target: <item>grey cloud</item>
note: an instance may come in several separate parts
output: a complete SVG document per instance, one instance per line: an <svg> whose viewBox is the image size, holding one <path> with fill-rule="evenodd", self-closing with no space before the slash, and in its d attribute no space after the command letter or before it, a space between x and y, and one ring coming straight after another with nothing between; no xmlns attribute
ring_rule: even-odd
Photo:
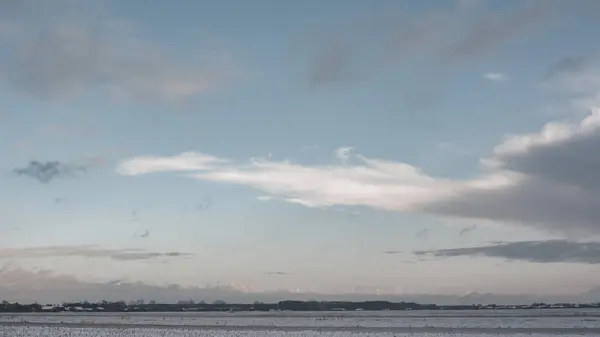
<svg viewBox="0 0 600 337"><path fill-rule="evenodd" d="M290 273L286 272L279 271L276 271L272 272L265 272L265 275L277 275L281 276L286 275L290 275Z"/></svg>
<svg viewBox="0 0 600 337"><path fill-rule="evenodd" d="M402 252L403 251L395 250L387 250L382 253L386 254L391 255L401 254Z"/></svg>
<svg viewBox="0 0 600 337"><path fill-rule="evenodd" d="M487 1L488 0L457 0L457 6L461 8L468 9L474 9L484 5Z"/></svg>
<svg viewBox="0 0 600 337"><path fill-rule="evenodd" d="M587 132L580 132L563 141L559 141L549 144L536 146L528 151L503 154L495 157L502 162L502 168L550 181L575 187L584 191L594 191L600 188L600 157L594 155L600 145L600 129L596 128Z"/></svg>
<svg viewBox="0 0 600 337"><path fill-rule="evenodd" d="M62 0L48 15L43 9L47 6L18 6L18 15L10 21L21 28L0 40L0 45L8 50L0 58L0 79L11 88L40 99L72 99L91 90L99 90L119 97L145 101L149 100L175 102L202 93L216 85L229 76L230 66L206 59L186 62L169 58L163 50L144 41L133 34L133 30L116 20L102 19L87 2L77 2ZM221 56L219 60L227 59ZM212 56L206 53L207 58Z"/></svg>
<svg viewBox="0 0 600 337"><path fill-rule="evenodd" d="M14 173L18 175L31 177L42 183L48 183L56 178L65 177L71 177L80 172L85 172L87 168L83 167L64 163L57 161L49 161L45 162L35 161L31 161L27 166L14 169Z"/></svg>
<svg viewBox="0 0 600 337"><path fill-rule="evenodd" d="M518 175L518 182L503 187L486 189L476 188L467 189L448 198L427 204L419 209L423 212L467 218L488 219L521 224L551 231L581 235L600 233L600 226L598 222L600 218L600 157L596 155L600 145L600 128L593 119L598 117L591 116L586 123L586 130L575 132L563 139L529 147L526 151L515 151L497 154L493 157L499 164L498 169Z"/></svg>
<svg viewBox="0 0 600 337"><path fill-rule="evenodd" d="M165 257L189 257L193 254L178 252L151 252L138 249L105 249L95 246L83 245L81 246L49 246L21 248L10 248L0 249L0 259L36 258L59 257L72 257L95 258L106 258L118 261L151 260L150 259Z"/></svg>
<svg viewBox="0 0 600 337"><path fill-rule="evenodd" d="M479 19L476 23L469 27L463 39L451 48L450 56L458 60L467 60L481 55L491 50L510 39L521 35L529 29L538 25L549 19L552 13L552 2L546 1L526 1L525 3L500 12L494 12Z"/></svg>
<svg viewBox="0 0 600 337"><path fill-rule="evenodd" d="M212 204L212 200L209 198L205 198L202 202L197 205L196 208L199 210L201 210L209 208Z"/></svg>
<svg viewBox="0 0 600 337"><path fill-rule="evenodd" d="M322 84L347 81L351 79L351 55L352 51L348 46L340 42L329 44L323 47L319 51L310 64L309 75L309 81L311 88Z"/></svg>
<svg viewBox="0 0 600 337"><path fill-rule="evenodd" d="M192 254L177 252L169 252L162 254L163 256L172 257L185 257L192 256Z"/></svg>
<svg viewBox="0 0 600 337"><path fill-rule="evenodd" d="M362 301L379 299L398 302L402 301L424 303L461 304L493 303L502 304L528 304L541 301L558 303L577 302L589 302L589 298L598 297L600 290L594 289L589 292L567 296L558 296L552 293L545 296L521 294L515 295L507 295L484 293L472 293L462 296L434 294L425 294L379 295L367 292L363 294L352 293L335 295L329 294L289 292L285 291L257 293L253 292L242 292L226 285L199 287L185 287L177 285L172 285L165 287L152 285L139 282L129 282L122 280L114 280L106 282L97 282L83 281L70 276L57 274L49 270L28 271L28 270L3 267L0 271L0 296L3 300L25 302L55 303L85 299L91 301L111 300L132 300L145 299L165 303L173 303L179 300L191 298L211 302L217 300L222 300L231 303L251 303L255 301L269 302L273 303L283 299L296 300L307 300L318 299L334 301L338 300L351 300Z"/></svg>
<svg viewBox="0 0 600 337"><path fill-rule="evenodd" d="M42 21L46 20L51 16L63 18L65 17L67 8L74 10L77 8L82 8L90 4L90 1L84 0L55 0L51 2L36 0L4 0L0 2L0 20L6 22L17 21L25 18L34 19L37 21Z"/></svg>
<svg viewBox="0 0 600 337"><path fill-rule="evenodd" d="M105 255L113 260L122 261L146 260L164 256L166 256L162 253L150 252L117 252L117 253ZM90 256L85 255L83 256L90 257L99 257L95 255Z"/></svg>
<svg viewBox="0 0 600 337"><path fill-rule="evenodd" d="M487 246L464 248L434 250L432 251L418 251L414 254L422 256L427 255L439 257L478 256L483 256L540 263L569 263L600 264L600 242L577 242L565 240L549 240L545 241L526 241L503 243Z"/></svg>
<svg viewBox="0 0 600 337"><path fill-rule="evenodd" d="M559 60L550 66L546 72L545 76L545 80L551 80L555 78L560 76L567 75L579 72L583 70L590 64L590 60L583 56L572 56L570 57L566 57Z"/></svg>
<svg viewBox="0 0 600 337"><path fill-rule="evenodd" d="M555 12L555 1L525 1L501 10L487 8L484 1L459 1L456 7L441 11L428 12L418 17L406 17L396 16L393 20L383 19L376 23L368 24L369 29L349 29L348 38L340 38L319 48L309 67L309 79L311 86L336 82L344 82L348 80L349 74L356 70L353 63L355 58L370 64L364 73L371 74L385 70L385 65L393 65L403 61L420 61L425 59L431 62L421 71L426 72L435 69L429 79L422 79L424 73L418 74L424 88L434 85L444 76L448 69L482 57L512 39L523 36L533 28L541 26L549 21ZM430 95L437 96L430 90L421 89L416 93L406 92L402 95L412 104L423 105L423 101L428 101ZM407 86L411 89L416 83L412 80ZM375 26L381 31L371 31ZM478 11L472 11L476 6Z"/></svg>
<svg viewBox="0 0 600 337"><path fill-rule="evenodd" d="M71 177L75 177L80 173L85 173L92 169L98 168L103 166L108 162L105 158L97 156L88 156L81 160L71 163L67 163L55 160L45 162L34 160L30 161L27 166L13 169L13 172L18 175L23 176L27 176L36 179L42 183L48 183L58 178ZM55 201L58 203L64 200L58 197Z"/></svg>
<svg viewBox="0 0 600 337"><path fill-rule="evenodd" d="M600 232L597 220L600 215L600 199L597 193L592 191L587 191L582 188L557 183L532 177L528 177L520 184L492 190L478 189L469 189L449 199L441 200L420 207L420 211L432 214L447 215L463 218L471 218L491 220L519 224L542 230L579 235L596 234Z"/></svg>
<svg viewBox="0 0 600 337"><path fill-rule="evenodd" d="M478 227L475 225L471 225L473 226L470 226L463 228L459 231L459 236L461 237L466 235L470 233L476 229Z"/></svg>
<svg viewBox="0 0 600 337"><path fill-rule="evenodd" d="M445 11L431 13L423 20L419 19L418 23L410 25L403 24L399 26L395 41L390 46L398 52L404 54L416 51L421 52L428 52L428 56L431 56L448 65L474 60L487 54L512 39L522 37L532 28L541 26L548 22L554 15L556 6L554 1L533 0L519 2L515 5L509 5L504 9L488 9L484 1L478 1L478 7L483 10L474 12L452 9Z"/></svg>
<svg viewBox="0 0 600 337"><path fill-rule="evenodd" d="M415 237L421 239L421 238L425 238L428 234L429 230L426 228L424 229L423 229L418 232L417 233Z"/></svg>

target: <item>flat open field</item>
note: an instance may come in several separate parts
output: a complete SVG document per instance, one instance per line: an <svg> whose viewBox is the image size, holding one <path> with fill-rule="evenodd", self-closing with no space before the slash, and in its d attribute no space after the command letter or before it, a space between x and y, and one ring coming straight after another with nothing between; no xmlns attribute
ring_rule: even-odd
<svg viewBox="0 0 600 337"><path fill-rule="evenodd" d="M431 311L397 312L285 312L191 313L52 313L0 314L0 337L67 336L123 336L162 336L166 337L191 336L231 336L242 337L275 336L298 337L325 336L337 337L432 336L446 337L499 335L516 336L574 336L589 335L600 336L600 310L562 310L534 311L507 310L503 311Z"/></svg>

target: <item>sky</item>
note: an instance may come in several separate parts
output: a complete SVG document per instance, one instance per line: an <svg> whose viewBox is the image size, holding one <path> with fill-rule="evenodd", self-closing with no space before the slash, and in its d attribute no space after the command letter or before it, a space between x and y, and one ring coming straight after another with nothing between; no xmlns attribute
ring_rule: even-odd
<svg viewBox="0 0 600 337"><path fill-rule="evenodd" d="M53 300L85 296L105 298L130 295L134 287L143 295L177 300L187 290L197 297L242 300L261 297L378 295L399 298L423 294L462 298L467 294L584 298L600 286L600 174L600 75L598 3L594 1L523 0L333 1L145 1L5 0L0 7L0 297L21 299L36 296ZM70 285L57 293L56 282Z"/></svg>

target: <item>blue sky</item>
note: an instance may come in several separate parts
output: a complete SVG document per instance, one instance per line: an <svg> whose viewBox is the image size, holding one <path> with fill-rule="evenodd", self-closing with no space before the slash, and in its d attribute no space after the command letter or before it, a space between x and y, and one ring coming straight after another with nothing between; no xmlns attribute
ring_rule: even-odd
<svg viewBox="0 0 600 337"><path fill-rule="evenodd" d="M54 274L101 282L118 279L149 284L195 286L222 283L244 291L361 292L460 294L472 291L506 293L581 293L595 286L596 262L586 259L582 241L594 240L600 232L596 223L598 199L595 179L597 96L600 86L596 39L600 26L594 19L600 8L592 1L563 2L557 1L305 1L298 3L275 1L59 1L51 6L35 0L5 2L0 7L0 170L0 258L10 270L49 270ZM476 254L454 248L485 247ZM573 245L547 244L571 240ZM565 270L571 276L565 288ZM496 242L516 243L498 247Z"/></svg>

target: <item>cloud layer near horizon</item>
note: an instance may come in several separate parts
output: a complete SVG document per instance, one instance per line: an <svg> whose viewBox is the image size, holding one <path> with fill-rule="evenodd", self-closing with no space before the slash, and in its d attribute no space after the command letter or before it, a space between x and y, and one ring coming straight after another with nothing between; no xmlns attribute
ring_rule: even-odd
<svg viewBox="0 0 600 337"><path fill-rule="evenodd" d="M118 261L146 260L155 258L182 257L187 257L192 254L179 252L157 252L138 249L113 249L101 248L96 246L86 245L78 246L47 246L37 247L15 248L6 248L0 249L0 259L44 258L57 257L72 257L95 258L106 258Z"/></svg>
<svg viewBox="0 0 600 337"><path fill-rule="evenodd" d="M540 132L507 137L505 141L495 147L489 157L481 159L482 173L477 177L466 180L455 180L430 176L418 168L405 163L371 158L349 152L341 164L312 166L262 159L253 159L247 164L240 164L199 153L186 153L170 157L140 156L122 162L116 170L122 174L135 175L164 171L186 172L186 176L196 179L249 186L286 201L311 207L344 206L365 206L377 209L509 222L557 232L579 234L585 233L600 234L600 227L596 221L600 216L600 174L597 169L600 163L595 154L600 148L600 109L593 109L590 115L576 124L562 123L548 123Z"/></svg>
<svg viewBox="0 0 600 337"><path fill-rule="evenodd" d="M540 263L571 263L600 264L600 242L577 242L565 240L548 240L546 241L526 241L502 243L487 246L423 251L419 251L413 252L419 256L450 257L469 256L483 256Z"/></svg>
<svg viewBox="0 0 600 337"><path fill-rule="evenodd" d="M24 269L4 267L0 269L0 299L30 303L36 301L42 303L59 303L63 301L140 300L138 299L155 300L162 303L174 303L179 300L192 298L197 301L206 301L223 300L229 303L252 303L256 300L271 303L283 300L353 300L360 301L382 299L390 301L412 301L420 303L459 304L491 303L506 304L527 304L539 301L541 296L545 301L556 302L588 302L590 297L596 297L600 289L593 289L582 294L564 295L549 294L545 296L538 294L528 294L511 295L470 293L464 296L458 296L438 294L394 294L352 293L340 294L300 293L287 291L267 292L246 292L227 285L200 287L185 287L175 284L162 286L143 283L118 280L107 282L94 282L56 273L47 269L32 271Z"/></svg>

